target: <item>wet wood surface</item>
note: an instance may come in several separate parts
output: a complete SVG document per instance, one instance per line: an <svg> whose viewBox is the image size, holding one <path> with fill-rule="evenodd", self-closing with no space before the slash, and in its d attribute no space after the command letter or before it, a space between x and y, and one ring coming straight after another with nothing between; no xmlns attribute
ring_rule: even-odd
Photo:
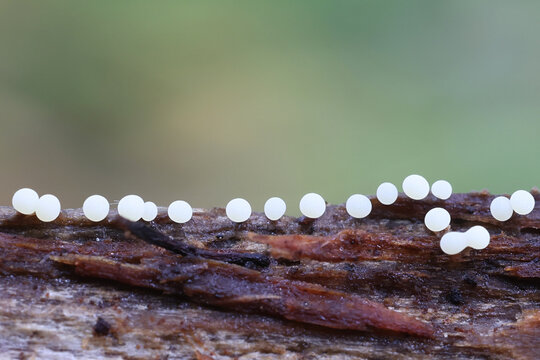
<svg viewBox="0 0 540 360"><path fill-rule="evenodd" d="M182 225L170 222L163 208L154 223L130 223L119 218L113 210L105 221L96 224L85 219L80 209L66 210L52 223L40 223L35 217L18 215L11 207L0 207L0 358L87 359L405 359L409 358L504 359L537 359L540 353L540 196L535 191L536 207L528 216L515 215L504 224L493 219L488 212L492 195L485 193L455 194L446 202L431 197L417 202L401 196L395 204L386 207L373 199L373 212L365 220L348 217L343 205L330 206L318 220L286 217L274 222L255 212L246 223L235 224L228 220L223 209L195 210L192 221ZM491 233L491 245L483 250L468 249L454 257L443 254L438 244L442 233L432 233L422 224L425 213L435 206L445 207L452 216L451 231L463 231L480 223Z"/></svg>

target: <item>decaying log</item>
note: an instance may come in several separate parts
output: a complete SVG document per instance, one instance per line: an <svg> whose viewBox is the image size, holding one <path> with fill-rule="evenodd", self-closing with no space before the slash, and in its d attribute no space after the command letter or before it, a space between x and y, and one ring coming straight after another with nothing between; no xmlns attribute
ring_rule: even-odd
<svg viewBox="0 0 540 360"><path fill-rule="evenodd" d="M537 208L528 216L516 216L501 224L489 215L489 204L493 196L486 193L455 194L445 202L432 197L416 202L401 196L395 204L387 207L373 199L373 211L366 220L349 218L343 205L329 206L325 214L317 220L285 217L274 223L256 212L246 223L236 224L227 219L223 209L196 210L193 219L182 226L169 221L163 208L154 223L124 221L113 210L106 220L95 224L84 218L81 210L66 210L52 223L40 223L35 217L16 214L12 208L0 206L0 358L108 358L231 359L396 359L409 358L536 359L540 353L540 196L536 192ZM437 205L445 208L452 214L452 231L463 231L479 223L491 233L490 247L480 251L469 249L454 257L443 254L439 247L440 235L427 230L422 221L426 212Z"/></svg>

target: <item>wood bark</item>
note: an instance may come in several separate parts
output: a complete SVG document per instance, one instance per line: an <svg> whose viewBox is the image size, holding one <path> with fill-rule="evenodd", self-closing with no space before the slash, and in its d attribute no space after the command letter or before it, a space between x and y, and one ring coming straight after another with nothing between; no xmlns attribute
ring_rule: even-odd
<svg viewBox="0 0 540 360"><path fill-rule="evenodd" d="M348 217L343 205L331 205L320 219L285 217L275 222L256 212L246 223L236 224L228 220L223 209L195 210L192 221L182 225L170 222L163 207L154 223L131 223L119 218L114 211L101 223L88 222L80 209L66 210L53 223L42 223L33 216L22 216L9 207L0 207L0 358L13 359L332 359L538 359L540 354L540 195L534 191L537 207L527 216L514 215L508 222L498 222L490 216L489 205L494 196L484 193L455 194L446 202L430 197L418 202L400 196L396 203L386 207L373 198L373 211L365 220ZM480 223L491 233L491 244L484 250L467 249L459 255L447 256L439 249L440 234L431 233L423 224L424 213L437 206L446 208L452 216L451 231L463 231Z"/></svg>

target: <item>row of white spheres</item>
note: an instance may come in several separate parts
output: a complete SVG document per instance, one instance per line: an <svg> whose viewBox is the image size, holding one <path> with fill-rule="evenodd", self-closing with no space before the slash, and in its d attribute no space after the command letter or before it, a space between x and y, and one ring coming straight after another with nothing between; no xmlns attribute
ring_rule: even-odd
<svg viewBox="0 0 540 360"><path fill-rule="evenodd" d="M39 219L44 222L54 221L59 216L61 209L60 201L54 195L48 194L41 197L33 190L26 187L15 192L12 199L12 204L16 211L26 215L36 214ZM119 215L131 221L138 221L142 219L146 221L151 221L155 219L158 213L157 205L151 201L145 202L139 195L127 195L120 200L117 207ZM108 216L110 209L110 203L106 198L100 195L92 195L83 202L83 213L90 221L100 222ZM239 198L230 201L226 207L227 216L234 222L245 222L251 215L251 206L246 200ZM171 220L177 223L187 223L192 217L194 209L185 201L179 200L171 203L168 208L168 215ZM271 220L277 220L285 214L286 208L285 202L277 197L272 197L265 203L264 210L267 217Z"/></svg>
<svg viewBox="0 0 540 360"><path fill-rule="evenodd" d="M307 193L301 199L299 205L299 209L304 216L315 219L321 217L324 213L326 209L326 203L324 199L321 195L314 193ZM428 195L430 189L429 184L424 178L419 175L411 175L406 178L403 183L403 189L406 195L414 199L422 199ZM226 206L226 214L228 218L234 222L240 223L248 220L252 212L251 206L247 200L241 198L237 198L230 201ZM369 215L372 209L372 205L370 200L367 196L360 194L354 194L348 198L346 205L346 209L350 216L357 218L363 218ZM286 212L286 204L283 199L276 197L272 197L266 201L264 208L264 212L268 219L275 221L280 219ZM187 222L191 217L192 211L190 205L183 201L177 201L169 206L169 217L177 222ZM377 190L377 196L380 202L387 205L392 204L397 199L398 191L396 187L390 183L382 183ZM431 190L434 195L441 199L448 199L452 192L452 187L446 180L439 180L432 185ZM183 217L179 221L175 220L176 217ZM424 189L427 185L427 191Z"/></svg>
<svg viewBox="0 0 540 360"><path fill-rule="evenodd" d="M427 180L423 177L419 175L414 174L405 178L402 184L402 188L405 195L414 200L421 200L428 196L430 190L430 186ZM398 188L393 184L388 182L384 182L377 188L376 195L379 202L385 205L391 205L398 199ZM432 184L431 191L434 196L442 200L446 200L452 195L452 186L447 180L438 180Z"/></svg>
<svg viewBox="0 0 540 360"><path fill-rule="evenodd" d="M60 202L55 196L48 194L41 197L32 189L25 188L17 191L14 195L12 201L14 208L21 213L28 215L35 213L40 220L46 222L55 220L60 214ZM454 232L448 232L442 237L440 244L442 251L450 255L455 255L464 250L467 246L477 249L483 249L489 245L490 239L489 232L482 226L475 226L464 233ZM158 213L157 206L152 202L145 202L139 195L127 195L118 202L118 212L120 216L132 221L137 221L141 219L148 221L154 220ZM92 195L86 199L83 205L83 212L89 220L97 222L104 220L109 213L110 205L107 199L100 195ZM324 200L320 195L313 193L308 193L300 200L300 209L305 216L315 218L319 217L325 212L326 204ZM371 212L372 204L367 196L359 194L354 194L347 200L346 209L351 216L358 218L363 218ZM450 222L450 215L444 208L434 208L427 213L424 221L427 228L437 233L447 228ZM251 215L251 206L245 199L237 198L230 201L226 207L226 213L230 220L237 222L245 222ZM169 204L168 213L170 219L178 223L185 223L191 219L193 212L192 208L187 202L179 200ZM284 201L276 196L267 200L264 206L264 211L269 220L277 220L283 216L286 210L286 205ZM413 196L418 196L420 187L425 185L421 179L415 183L403 187L412 190ZM517 191L513 198L524 198ZM389 186L384 183L379 188ZM518 210L524 207L515 206Z"/></svg>
<svg viewBox="0 0 540 360"><path fill-rule="evenodd" d="M32 189L25 188L19 190L14 194L12 202L15 209L21 213L29 215L35 213L38 218L43 221L54 221L60 213L60 202L54 195L48 194L41 197ZM514 211L519 214L526 215L533 210L535 203L533 196L529 192L522 190L517 190L510 199L501 196L496 198L492 201L490 209L492 214L497 220L504 221L509 219ZM157 215L157 206L152 202L146 202L140 197L136 195L127 195L118 202L118 211L121 216L132 221L144 220L153 221ZM98 222L104 220L108 215L110 208L109 202L102 195L93 195L86 199L83 205L83 212L88 219ZM319 194L309 193L302 197L299 206L303 215L310 218L317 218L323 215L326 209L326 202ZM426 179L419 175L409 175L403 182L403 192L412 199L421 200L429 194L429 184ZM360 194L354 194L347 199L346 210L352 217L363 218L369 215L372 209L371 201L367 196ZM251 205L244 199L238 198L230 201L226 207L226 214L233 222L245 222L251 215ZM450 224L450 214L443 208L434 208L426 214L424 221L429 230L436 232L444 230ZM168 208L168 216L177 223L184 223L190 220L194 211L187 202L179 200L170 204ZM286 204L281 198L272 197L264 204L264 211L269 220L278 220L285 214ZM380 185L377 190L377 198L382 204L389 205L395 202L399 193L395 185L386 182ZM444 180L438 180L430 187L434 196L441 199L448 199L452 192L451 184Z"/></svg>
<svg viewBox="0 0 540 360"><path fill-rule="evenodd" d="M517 190L511 195L510 199L504 196L500 196L493 199L490 205L490 212L495 219L499 221L506 221L510 219L514 212L520 215L527 215L532 212L535 206L535 200L533 196L530 192L523 190Z"/></svg>
<svg viewBox="0 0 540 360"><path fill-rule="evenodd" d="M12 204L15 210L26 215L31 215L35 213L39 220L46 222L54 221L59 216L61 209L60 202L56 196L49 194L44 195L40 197L34 190L28 188L24 188L15 192L12 199ZM145 202L139 195L127 195L120 200L118 204L118 212L120 216L132 221L137 221L141 219L148 221L154 220L158 213L157 206L152 202ZM85 200L83 204L83 214L90 220L96 222L102 221L108 216L110 209L109 201L104 197L100 195L92 195ZM173 202L169 208L169 213L172 219L178 222L186 222L191 218L192 208L188 205L189 210L189 216L186 215L187 211L185 209L180 209L181 215L179 212L178 202Z"/></svg>
<svg viewBox="0 0 540 360"><path fill-rule="evenodd" d="M315 219L321 217L324 213L326 209L326 203L324 199L321 195L314 193L307 193L301 199L299 205L299 209L304 216ZM347 199L346 204L346 210L351 217L358 218L363 218L371 214L372 206L371 200L367 196L360 194L354 194ZM428 195L430 188L428 182L422 177L418 175L411 175L404 180L403 185L403 189L406 195L414 199L422 199ZM244 199L238 198L230 201L226 207L226 214L233 222L244 222L251 216L251 205ZM265 215L271 220L277 220L285 214L286 209L286 205L284 201L276 196L267 200L264 206ZM387 182L380 185L377 191L377 197L380 202L386 205L389 205L395 202L398 196L398 191L395 185ZM448 199L452 192L452 187L446 180L439 180L432 185L431 190L434 195L441 199ZM425 186L427 186L427 192L423 195L425 191Z"/></svg>
<svg viewBox="0 0 540 360"><path fill-rule="evenodd" d="M141 220L148 221L152 221L156 218L158 211L156 204L150 201L145 202L139 195L127 195L119 201L117 209L119 215L131 221L137 221ZM103 196L97 195L93 195L86 199L83 205L83 211L86 217L93 221L101 221L105 219L109 212L109 203ZM183 223L187 222L191 219L193 212L192 208L186 201L178 200L170 204L168 208L168 214L170 219L178 223Z"/></svg>
<svg viewBox="0 0 540 360"><path fill-rule="evenodd" d="M402 186L405 195L414 200L420 200L426 198L430 191L430 185L425 178L419 175L410 175L404 179ZM346 209L349 215L356 218L363 218L369 215L372 209L372 205L370 200L367 196L360 194L354 194L346 201ZM398 199L398 190L396 186L389 182L384 182L377 187L376 196L379 202L384 205L391 205ZM426 226L434 231L439 231L431 228L438 228L447 223L443 228L447 227L450 221L450 217L447 211L441 208L437 208L427 216ZM434 196L442 200L448 199L452 193L452 186L447 180L438 180L432 184L431 191ZM301 203L301 210L303 214L309 217L319 217L310 215L320 215L324 212L321 200L312 197L306 205L312 205L309 207L314 208L313 204L317 201L315 210L307 213L302 210L302 200ZM433 226L430 225L433 221Z"/></svg>
<svg viewBox="0 0 540 360"><path fill-rule="evenodd" d="M150 201L145 202L139 195L127 195L119 201L117 208L119 215L131 221L137 221L141 220L148 221L152 221L156 218L158 211L156 204ZM101 221L105 219L109 212L109 202L102 196L98 195L94 195L87 198L83 205L83 211L86 217L93 221ZM168 208L168 214L170 219L178 223L183 223L187 222L192 218L193 210L191 206L186 201L178 200L170 204Z"/></svg>
<svg viewBox="0 0 540 360"><path fill-rule="evenodd" d="M141 219L148 221L154 220L157 215L157 206L152 202L146 202L137 195L127 195L118 202L118 215L132 221L137 221ZM104 220L108 215L110 208L108 200L100 195L93 195L86 199L83 205L83 212L89 220L97 222ZM326 210L326 203L321 195L314 193L308 193L301 198L299 206L301 213L305 216L311 218L320 218ZM16 210L24 214L30 215L36 212L37 193L30 189L21 189L14 194L13 205ZM369 215L372 209L371 201L367 196L360 194L354 194L347 199L346 210L352 217L363 218ZM252 210L250 204L245 199L237 198L230 201L226 207L226 213L230 220L238 223L246 221L251 215ZM184 223L190 220L193 212L192 208L187 202L179 200L169 204L168 213L170 219L178 223ZM404 180L403 189L407 196L419 200L419 193L423 193L426 184L429 193L429 185L425 179L418 175L411 175ZM60 204L57 198L52 195L44 195L44 200L39 212L41 216L37 216L44 221L52 221L57 218L60 212ZM274 221L279 219L286 213L286 204L280 197L272 197L265 202L264 211L267 218ZM377 190L377 197L382 204L389 205L397 200L398 190L392 183L382 183ZM433 184L432 189L433 194L441 199L449 197L452 190L450 184L443 179ZM55 205L53 200L56 199Z"/></svg>
<svg viewBox="0 0 540 360"><path fill-rule="evenodd" d="M454 255L459 253L467 247L470 247L479 250L486 248L490 242L490 235L487 229L482 226L478 225L471 228L464 233L454 232L449 232L443 235L440 241L441 250L448 255ZM426 179L419 175L409 175L403 182L403 190L406 195L412 199L417 200L424 199L429 193L429 184ZM449 213L445 208L437 207L428 211L425 216L424 221L425 226L430 230L434 232L440 232L448 228L451 221L451 217ZM451 196L452 192L452 188L451 184L444 180L437 180L431 187L432 194L440 199L445 200Z"/></svg>
<svg viewBox="0 0 540 360"><path fill-rule="evenodd" d="M139 195L127 195L119 201L117 209L120 216L132 221L137 221L141 219L148 221L154 220L157 215L157 208L156 204L150 201L145 202ZM92 195L85 200L83 204L83 212L88 219L92 221L97 222L104 220L108 216L110 209L109 201L104 197L100 195Z"/></svg>
<svg viewBox="0 0 540 360"><path fill-rule="evenodd" d="M405 195L414 200L421 200L428 196L430 189L432 194L437 198L444 200L448 199L452 193L452 186L447 180L439 180L435 182L430 186L427 180L423 177L419 175L414 174L406 177L402 184L402 188ZM447 210L438 207L430 210L425 216L424 221L427 228L435 233L443 230L449 226L451 219L450 215ZM380 185L377 190L376 195L379 202L385 205L391 205L397 200L398 194L398 189L393 183L385 182Z"/></svg>
<svg viewBox="0 0 540 360"><path fill-rule="evenodd" d="M13 195L12 202L13 207L19 212L26 215L31 215L35 213L38 219L44 222L50 222L55 220L59 216L61 209L61 204L57 197L51 194L45 194L40 197L36 191L28 188L24 188L19 190Z"/></svg>

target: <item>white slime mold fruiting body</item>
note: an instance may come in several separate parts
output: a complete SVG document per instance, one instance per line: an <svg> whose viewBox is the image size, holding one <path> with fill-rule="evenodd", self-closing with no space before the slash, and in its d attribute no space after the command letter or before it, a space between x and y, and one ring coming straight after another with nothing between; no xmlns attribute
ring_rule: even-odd
<svg viewBox="0 0 540 360"><path fill-rule="evenodd" d="M372 205L370 200L367 196L360 194L354 194L347 199L346 205L346 209L349 215L355 218L363 218L369 215L372 209Z"/></svg>
<svg viewBox="0 0 540 360"><path fill-rule="evenodd" d="M449 232L444 234L440 241L441 250L445 253L449 255L455 255L459 253L465 249L468 245L468 241L465 233L455 232Z"/></svg>
<svg viewBox="0 0 540 360"><path fill-rule="evenodd" d="M299 206L300 210L305 217L312 218L317 218L321 217L324 213L326 209L326 204L324 199L321 195L314 193L309 193L304 195L300 201Z"/></svg>
<svg viewBox="0 0 540 360"><path fill-rule="evenodd" d="M426 227L430 230L434 232L439 232L447 228L450 224L451 219L450 215L447 210L442 208L438 207L430 210L426 213L424 220Z"/></svg>
<svg viewBox="0 0 540 360"><path fill-rule="evenodd" d="M36 211L39 199L39 195L33 189L27 188L22 188L15 192L12 198L12 204L15 210L22 214L27 215L32 215Z"/></svg>
<svg viewBox="0 0 540 360"><path fill-rule="evenodd" d="M513 213L513 211L510 200L504 196L500 196L493 199L490 205L490 211L492 215L496 220L501 221L506 221L510 219Z"/></svg>
<svg viewBox="0 0 540 360"><path fill-rule="evenodd" d="M55 220L59 215L61 210L61 206L60 202L56 196L49 194L47 194L40 197L37 206L36 211L36 215L38 219L44 222L50 222Z"/></svg>
<svg viewBox="0 0 540 360"><path fill-rule="evenodd" d="M533 196L530 192L523 190L519 190L514 192L511 196L510 201L513 211L520 215L527 215L532 212L535 206L535 200Z"/></svg>
<svg viewBox="0 0 540 360"><path fill-rule="evenodd" d="M431 191L434 196L442 200L447 200L452 194L453 189L451 185L448 181L444 180L439 180L435 182L434 182L431 187Z"/></svg>
<svg viewBox="0 0 540 360"><path fill-rule="evenodd" d="M398 191L397 187L393 184L388 182L383 182L385 183L380 184L376 192L376 196L379 202L385 205L390 205L394 203L397 199L398 195Z"/></svg>
<svg viewBox="0 0 540 360"><path fill-rule="evenodd" d="M143 213L142 218L145 221L153 221L156 217L158 213L158 210L156 204L150 201L144 203Z"/></svg>
<svg viewBox="0 0 540 360"><path fill-rule="evenodd" d="M286 211L286 205L285 201L278 197L273 197L268 199L265 203L264 207L264 211L266 216L269 220L276 221L280 219L284 215Z"/></svg>
<svg viewBox="0 0 540 360"><path fill-rule="evenodd" d="M429 184L425 178L419 175L413 174L415 175L410 175L405 178L402 185L403 190L406 195L410 198L416 200L421 200L425 198L429 194L430 188Z"/></svg>
<svg viewBox="0 0 540 360"><path fill-rule="evenodd" d="M104 220L107 216L110 210L110 206L108 200L104 197L100 195L92 195L85 200L83 204L83 212L86 217L90 220L94 222L98 222Z"/></svg>
<svg viewBox="0 0 540 360"><path fill-rule="evenodd" d="M248 220L251 215L252 210L250 205L248 201L241 198L237 198L230 201L229 202L226 207L226 213L228 218L232 221L238 223L244 222L244 221Z"/></svg>
<svg viewBox="0 0 540 360"><path fill-rule="evenodd" d="M468 246L477 250L481 250L485 248L489 245L490 241L490 235L486 228L482 226L478 225L474 226L465 232L466 237Z"/></svg>
<svg viewBox="0 0 540 360"><path fill-rule="evenodd" d="M177 223L185 223L192 219L193 210L189 203L182 200L178 200L171 203L168 208L168 215L171 220Z"/></svg>
<svg viewBox="0 0 540 360"><path fill-rule="evenodd" d="M138 221L141 219L144 212L144 200L140 196L136 195L127 195L120 200L117 207L119 215L124 218L131 221Z"/></svg>

